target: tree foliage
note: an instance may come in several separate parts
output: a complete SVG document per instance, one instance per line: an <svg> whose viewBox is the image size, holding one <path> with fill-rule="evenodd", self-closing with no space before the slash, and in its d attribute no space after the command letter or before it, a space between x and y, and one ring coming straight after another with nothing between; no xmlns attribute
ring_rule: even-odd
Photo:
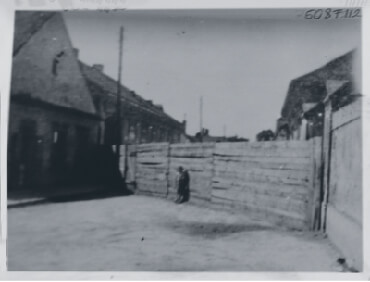
<svg viewBox="0 0 370 282"><path fill-rule="evenodd" d="M271 141L275 139L275 133L271 130L264 130L260 132L256 135L257 142L258 141Z"/></svg>

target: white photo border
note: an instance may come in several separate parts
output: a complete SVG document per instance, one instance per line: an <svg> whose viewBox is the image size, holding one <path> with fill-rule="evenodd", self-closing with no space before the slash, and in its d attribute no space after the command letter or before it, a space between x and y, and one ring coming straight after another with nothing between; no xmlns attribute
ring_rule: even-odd
<svg viewBox="0 0 370 282"><path fill-rule="evenodd" d="M254 1L236 0L114 0L0 0L0 33L2 37L2 44L0 44L0 63L1 125L0 155L1 159L1 222L0 229L1 233L0 250L0 280L150 280L370 280L370 198L369 191L370 177L367 173L370 169L370 130L369 126L370 120L370 80L362 79L363 100L363 207L364 269L362 273L296 272L35 272L8 272L6 265L7 211L7 169L7 133L11 69L14 22L14 15L16 10L69 10L73 9L82 10L112 10L116 9L137 10L182 9L237 9L260 8L306 8L310 7L325 8L331 7L342 8L362 7L362 77L370 77L370 40L370 0L304 0L300 1L292 0L260 0Z"/></svg>

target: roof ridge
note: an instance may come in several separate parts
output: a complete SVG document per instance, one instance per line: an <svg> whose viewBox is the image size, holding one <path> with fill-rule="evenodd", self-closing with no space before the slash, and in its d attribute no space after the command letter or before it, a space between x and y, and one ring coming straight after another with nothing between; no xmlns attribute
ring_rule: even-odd
<svg viewBox="0 0 370 282"><path fill-rule="evenodd" d="M146 99L129 88L121 83L120 86L125 90L133 95L132 97L121 97L121 98L137 105L142 106L147 110L155 114L168 118L175 121L178 121L169 115L163 110L163 111L158 109L158 107L154 104L150 104ZM100 75L107 79L112 83L117 83L117 80L116 80L110 76L102 72L97 70L92 66L88 65L87 63L83 62L79 59L78 61L80 62L80 66L87 68L94 71ZM86 79L89 79L83 70L82 71L83 74ZM114 95L117 93L111 93ZM111 91L106 91L109 92Z"/></svg>
<svg viewBox="0 0 370 282"><path fill-rule="evenodd" d="M318 67L315 69L309 72L298 77L293 79L292 81L298 81L305 78L305 77L313 74L317 72L317 71L324 70L331 64L336 61L341 60L341 59L346 57L352 54L356 51L356 48L354 48L349 51L328 61L320 67Z"/></svg>
<svg viewBox="0 0 370 282"><path fill-rule="evenodd" d="M17 55L21 49L25 46L34 35L36 33L41 30L45 23L51 19L51 18L57 14L57 12L42 12L20 11L15 15L14 26L13 53L13 57ZM27 36L22 36L22 39L26 39L18 44L20 45L18 45L16 41L19 39L18 32L17 28L19 28L19 25L15 23L17 22L15 21L19 20L19 14L20 12L25 13L25 12L30 14L31 15L39 15L41 19L41 16L46 15L43 19L41 23L36 23L40 25L33 23L35 28L35 29L30 28L28 29L29 33L28 32ZM18 19L17 17L18 14Z"/></svg>
<svg viewBox="0 0 370 282"><path fill-rule="evenodd" d="M303 102L315 101L323 98L323 92L327 91L326 85L327 79L342 80L346 80L351 75L352 61L353 55L357 48L354 48L341 55L330 60L324 64L322 66L307 73L291 80L288 89L281 111L281 116L286 117L292 113L294 113L294 110L289 110L289 107L293 109Z"/></svg>

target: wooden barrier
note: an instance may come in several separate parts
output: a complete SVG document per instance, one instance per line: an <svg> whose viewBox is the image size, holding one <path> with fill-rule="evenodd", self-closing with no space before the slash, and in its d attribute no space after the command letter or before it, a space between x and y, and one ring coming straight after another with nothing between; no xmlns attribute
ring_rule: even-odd
<svg viewBox="0 0 370 282"><path fill-rule="evenodd" d="M347 263L361 272L363 268L363 198L363 166L362 161L363 157L362 134L363 130L362 123L362 100L360 99L353 103L334 112L332 116L332 126L325 137L330 140L330 162L328 162L326 167L328 174L328 200L326 224L326 231L330 240L336 245L346 259Z"/></svg>
<svg viewBox="0 0 370 282"><path fill-rule="evenodd" d="M169 143L157 143L155 144L148 144L138 145L136 148L136 159L135 178L136 186L137 190L141 193L156 195L165 197L168 193L168 182L167 178L168 170L168 157Z"/></svg>
<svg viewBox="0 0 370 282"><path fill-rule="evenodd" d="M319 175L321 151L321 138L316 138L309 141L289 141L244 143L209 143L175 144L170 145L166 143L139 145L135 147L136 153L129 153L135 156L135 178L139 192L168 197L169 199L174 200L177 194L178 169L180 165L190 173L190 202L198 202L211 204L217 206L240 209L257 216L287 227L301 229L313 228L313 224L316 214L315 204L320 186Z"/></svg>
<svg viewBox="0 0 370 282"><path fill-rule="evenodd" d="M240 143L217 143L214 155L214 175L212 183L212 201L223 206L239 207L259 216L289 227L301 229L307 229L312 220L312 210L313 194L313 150L313 141L280 141L276 142Z"/></svg>

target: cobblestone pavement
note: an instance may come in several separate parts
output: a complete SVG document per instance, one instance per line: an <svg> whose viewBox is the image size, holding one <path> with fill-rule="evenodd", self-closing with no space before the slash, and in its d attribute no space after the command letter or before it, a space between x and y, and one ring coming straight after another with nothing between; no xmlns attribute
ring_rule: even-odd
<svg viewBox="0 0 370 282"><path fill-rule="evenodd" d="M142 196L128 196L95 200L64 203L55 203L8 210L8 269L22 271L30 270L111 271L338 271L335 262L338 256L327 240L312 233L292 232L277 229L265 223L251 220L246 215L198 207L187 204L177 205L167 200Z"/></svg>

